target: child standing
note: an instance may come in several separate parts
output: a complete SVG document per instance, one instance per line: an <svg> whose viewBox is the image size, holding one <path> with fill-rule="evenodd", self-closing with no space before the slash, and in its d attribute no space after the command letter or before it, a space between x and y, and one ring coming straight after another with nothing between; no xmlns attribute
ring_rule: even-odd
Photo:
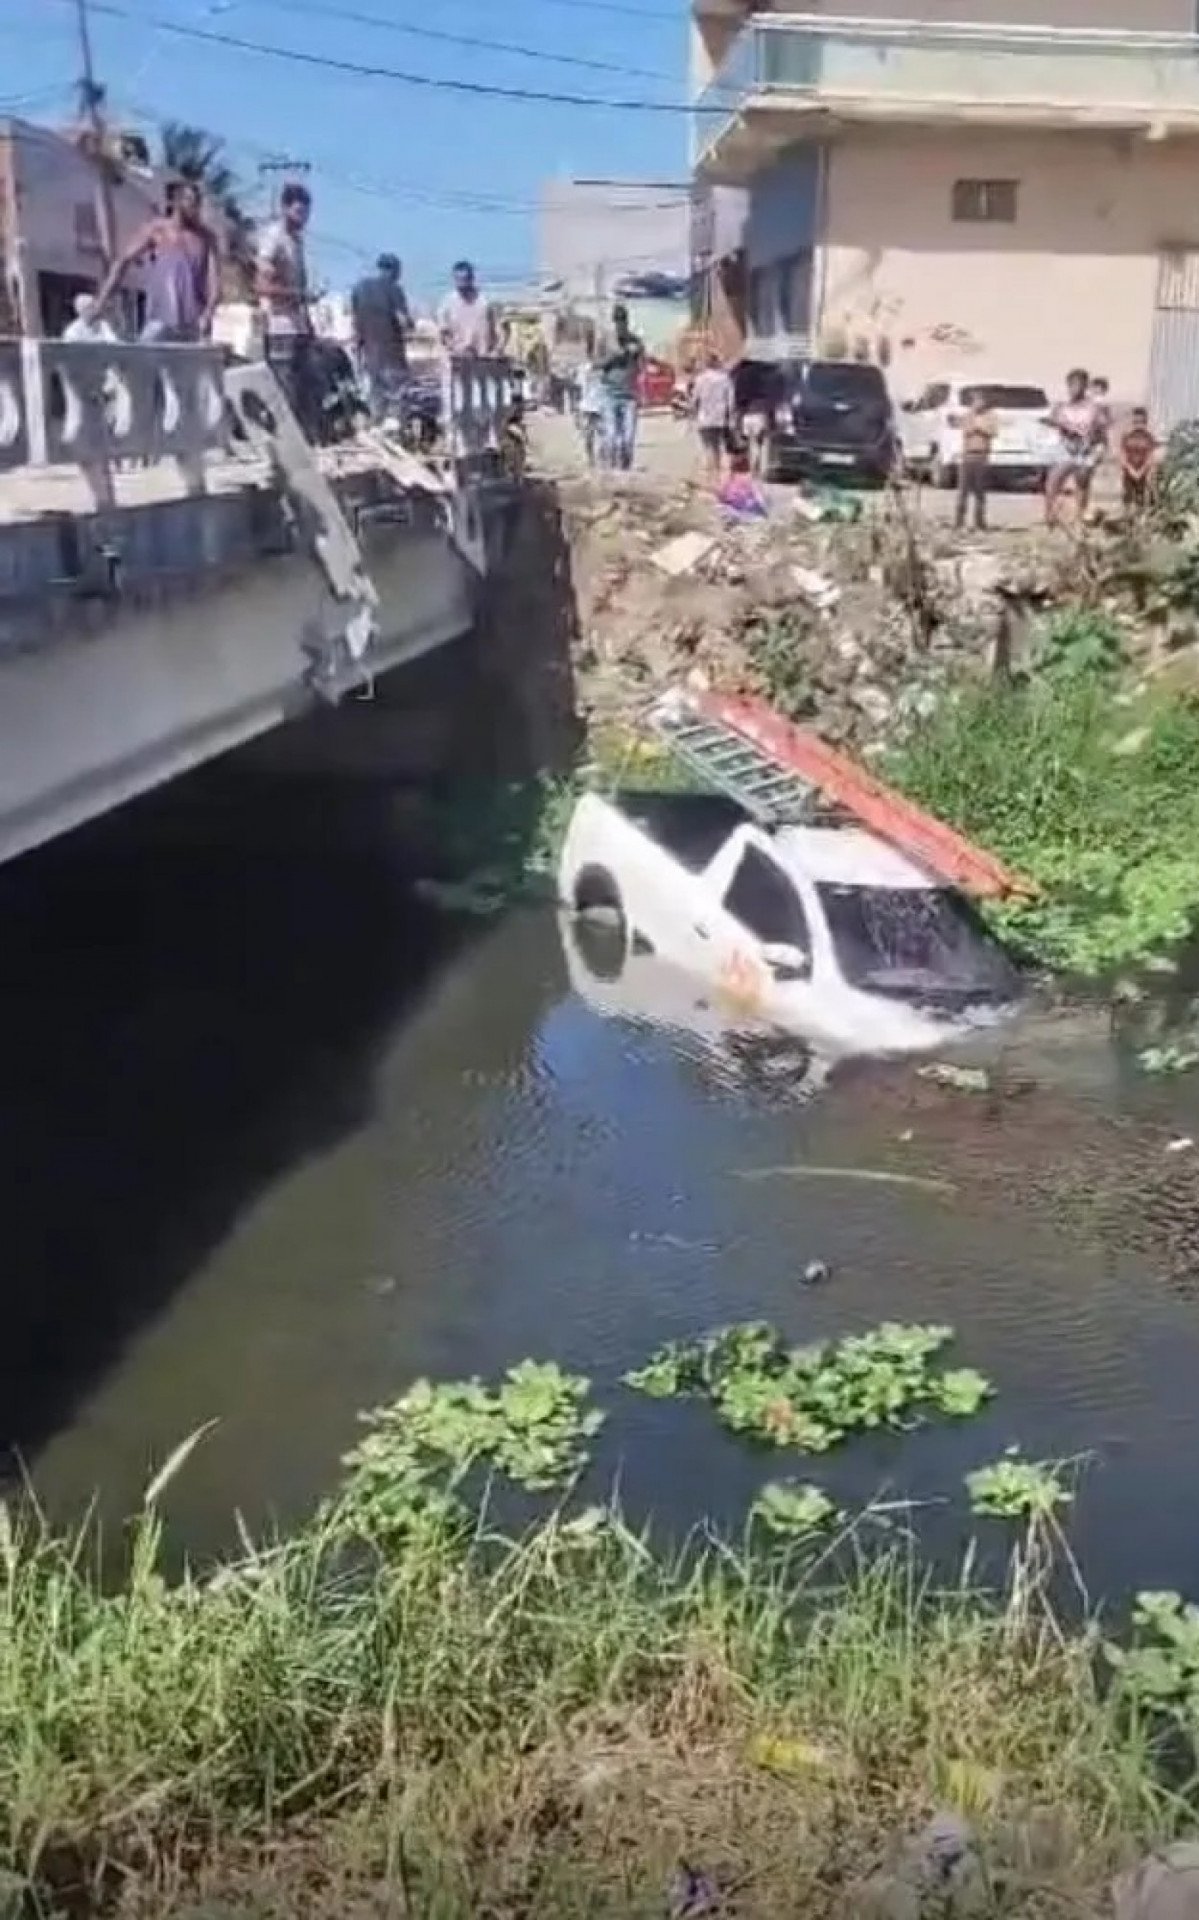
<svg viewBox="0 0 1199 1920"><path fill-rule="evenodd" d="M577 412L579 428L589 469L596 467L603 442L603 420L605 405L603 381L594 357L594 343L587 350L587 356L579 367L577 377Z"/></svg>
<svg viewBox="0 0 1199 1920"><path fill-rule="evenodd" d="M962 430L962 451L955 525L960 530L965 528L969 507L973 502L975 530L986 531L992 447L998 432L998 421L983 392L974 389L966 396L967 410Z"/></svg>
<svg viewBox="0 0 1199 1920"><path fill-rule="evenodd" d="M1120 452L1123 506L1128 513L1141 514L1147 506L1158 452L1158 443L1151 429L1147 410L1141 406L1133 410L1130 423L1121 440Z"/></svg>

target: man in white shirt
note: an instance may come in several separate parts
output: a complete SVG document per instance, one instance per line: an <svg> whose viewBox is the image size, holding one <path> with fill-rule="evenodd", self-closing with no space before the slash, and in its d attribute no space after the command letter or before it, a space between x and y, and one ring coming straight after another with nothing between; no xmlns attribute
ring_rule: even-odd
<svg viewBox="0 0 1199 1920"><path fill-rule="evenodd" d="M494 310L479 291L472 262L460 259L453 268L453 287L440 304L437 315L438 326L443 346L451 357L486 357L497 352L497 340Z"/></svg>
<svg viewBox="0 0 1199 1920"><path fill-rule="evenodd" d="M311 209L311 196L306 186L290 181L282 189L279 218L268 225L262 234L257 253L257 289L264 322L266 358L275 373L303 431L310 439L315 436L317 402L313 392L312 331L304 235Z"/></svg>

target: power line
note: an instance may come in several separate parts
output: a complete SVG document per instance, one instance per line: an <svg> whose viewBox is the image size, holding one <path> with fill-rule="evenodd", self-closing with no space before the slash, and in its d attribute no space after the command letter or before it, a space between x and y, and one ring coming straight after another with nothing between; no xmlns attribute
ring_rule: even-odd
<svg viewBox="0 0 1199 1920"><path fill-rule="evenodd" d="M649 19L668 22L680 27L687 16L682 12L674 12L659 8L624 3L620 0L541 0L541 4L554 5L573 11L596 12L644 21Z"/></svg>
<svg viewBox="0 0 1199 1920"><path fill-rule="evenodd" d="M414 23L401 21L319 0L255 0L256 4L287 12L326 18L458 47L490 51L605 73L675 83L676 75L615 62L445 30Z"/></svg>
<svg viewBox="0 0 1199 1920"><path fill-rule="evenodd" d="M395 203L524 217L542 212L544 198L530 199L463 188L422 188L407 180L400 181L347 171L337 163L324 160L318 153L303 164L338 188ZM615 216L653 212L683 211L691 207L691 191L682 181L674 197L651 200L607 199L590 193L578 209L581 219L593 211ZM231 157L248 156L261 175L263 161L272 169L279 157L275 150L232 132L220 136ZM126 110L139 120L160 130L169 122L147 104L122 93L120 98Z"/></svg>
<svg viewBox="0 0 1199 1920"><path fill-rule="evenodd" d="M610 111L639 112L691 117L697 113L723 113L723 108L567 93L539 89L508 87L452 77L440 77L250 40L226 33L187 26L155 16L143 16L108 0L89 0L94 14L131 22L189 40L288 61L295 64L348 74L356 77L391 80L408 86L530 103L557 104Z"/></svg>

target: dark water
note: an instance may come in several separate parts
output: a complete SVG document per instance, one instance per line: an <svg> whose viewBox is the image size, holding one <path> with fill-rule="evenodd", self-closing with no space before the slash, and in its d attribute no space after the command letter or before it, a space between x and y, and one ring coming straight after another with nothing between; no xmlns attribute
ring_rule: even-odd
<svg viewBox="0 0 1199 1920"><path fill-rule="evenodd" d="M1165 1152L1187 1119L1187 1089L1131 1090L1096 1021L1075 1015L1035 1025L1010 1047L1013 1076L1033 1075L1038 1089L991 1102L943 1092L896 1070L855 1070L804 1104L794 1083L732 1061L719 1040L604 1016L570 991L555 917L525 910L492 924L450 921L414 899L387 837L220 831L106 831L3 875L5 1136L0 1182L6 1329L0 1368L6 1429L55 1515L77 1515L95 1491L114 1520L135 1508L149 1476L184 1434L215 1422L171 1491L174 1540L202 1554L231 1542L235 1507L252 1526L299 1517L328 1485L361 1408L396 1395L417 1373L491 1372L525 1355L552 1356L591 1375L611 1417L596 1454L596 1490L619 1478L627 1506L685 1524L703 1511L736 1526L757 1484L778 1471L815 1476L846 1500L898 1494L934 1503L933 1526L949 1528L963 1473L1017 1440L1033 1456L1089 1455L1073 1534L1094 1591L1199 1584L1199 1537L1181 1524L1199 1462L1199 1300L1187 1277L1186 1236L1199 1211L1193 1155ZM944 1319L958 1328L960 1358L994 1378L998 1399L977 1421L853 1445L821 1462L752 1453L718 1432L700 1406L650 1404L619 1387L619 1375L662 1339L761 1316L801 1339L862 1328L884 1317ZM939 1174L950 1193L793 1174L810 1165ZM812 1257L830 1264L828 1284L805 1289L798 1276Z"/></svg>

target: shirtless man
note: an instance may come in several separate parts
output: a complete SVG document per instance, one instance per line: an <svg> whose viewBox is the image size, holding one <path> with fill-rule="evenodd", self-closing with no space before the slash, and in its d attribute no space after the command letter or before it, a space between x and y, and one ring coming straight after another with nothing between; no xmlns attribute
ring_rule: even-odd
<svg viewBox="0 0 1199 1920"><path fill-rule="evenodd" d="M178 343L208 339L220 291L220 252L215 234L202 218L202 193L196 181L185 179L167 185L164 213L147 222L114 261L96 297L94 314L98 320L129 269L147 261L142 340Z"/></svg>

